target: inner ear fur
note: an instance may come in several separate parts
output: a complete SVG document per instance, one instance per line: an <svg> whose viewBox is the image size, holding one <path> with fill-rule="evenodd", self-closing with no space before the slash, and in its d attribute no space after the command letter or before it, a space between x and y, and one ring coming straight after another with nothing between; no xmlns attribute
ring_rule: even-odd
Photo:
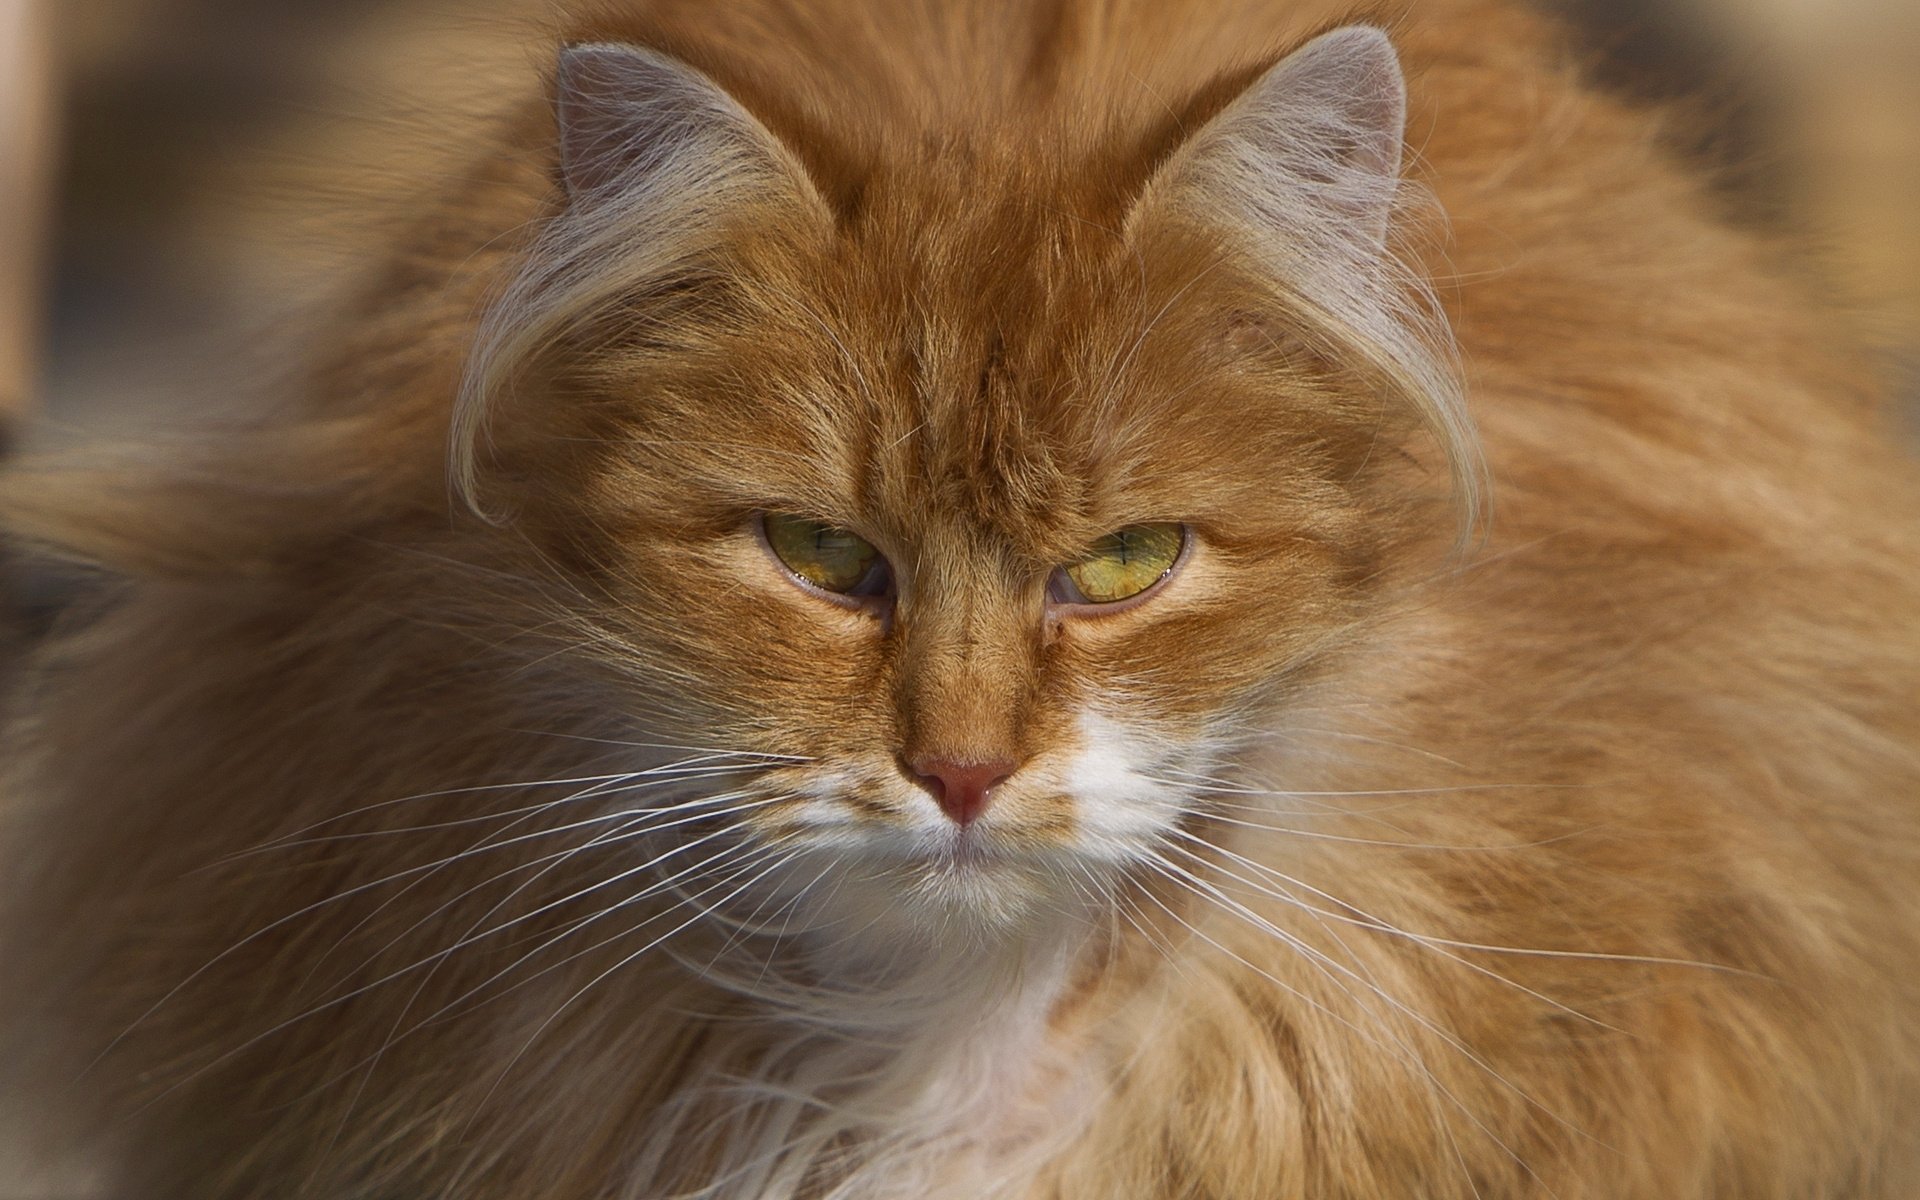
<svg viewBox="0 0 1920 1200"><path fill-rule="evenodd" d="M649 47L595 41L562 48L557 61L554 88L556 137L561 176L573 204L646 203L645 191L662 198L678 190L710 191L721 205L737 191L784 192L797 207L810 208L823 205L803 166L785 144L722 87L693 67Z"/></svg>
<svg viewBox="0 0 1920 1200"><path fill-rule="evenodd" d="M1294 247L1292 269L1322 271L1383 254L1399 180L1406 107L1405 85L1393 46L1383 31L1370 26L1349 26L1320 36L1275 63L1172 152L1150 180L1131 218L1135 224L1175 211L1216 224L1247 226L1254 234L1286 233Z"/></svg>

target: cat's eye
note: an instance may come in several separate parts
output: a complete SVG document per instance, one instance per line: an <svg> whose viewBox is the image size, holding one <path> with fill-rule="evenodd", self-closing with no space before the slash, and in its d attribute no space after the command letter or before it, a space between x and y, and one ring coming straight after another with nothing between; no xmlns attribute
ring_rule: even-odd
<svg viewBox="0 0 1920 1200"><path fill-rule="evenodd" d="M1115 604L1144 595L1172 573L1187 546L1187 529L1178 523L1149 523L1129 526L1101 537L1082 556L1056 569L1049 584L1048 599L1057 604L1088 605Z"/></svg>
<svg viewBox="0 0 1920 1200"><path fill-rule="evenodd" d="M885 595L891 589L891 574L886 561L873 545L852 531L801 516L767 513L759 520L765 543L775 558L797 579L828 594L858 599Z"/></svg>

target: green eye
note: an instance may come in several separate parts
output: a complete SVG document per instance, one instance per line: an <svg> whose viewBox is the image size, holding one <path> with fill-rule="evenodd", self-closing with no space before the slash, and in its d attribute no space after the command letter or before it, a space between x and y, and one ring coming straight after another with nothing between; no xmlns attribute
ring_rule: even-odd
<svg viewBox="0 0 1920 1200"><path fill-rule="evenodd" d="M1056 602L1101 604L1114 603L1141 594L1167 576L1179 558L1185 542L1184 527L1176 523L1155 523L1130 526L1100 538L1082 557L1058 570L1049 593Z"/></svg>
<svg viewBox="0 0 1920 1200"><path fill-rule="evenodd" d="M885 561L871 544L848 530L798 516L767 514L763 519L766 542L776 557L796 576L825 591L847 595L875 595L885 591L889 580Z"/></svg>

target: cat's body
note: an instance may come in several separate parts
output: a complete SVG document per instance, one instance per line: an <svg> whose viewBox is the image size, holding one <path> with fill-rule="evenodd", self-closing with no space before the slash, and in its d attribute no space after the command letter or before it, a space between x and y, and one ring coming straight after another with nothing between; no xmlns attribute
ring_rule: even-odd
<svg viewBox="0 0 1920 1200"><path fill-rule="evenodd" d="M219 467L143 477L15 473L3 501L13 529L141 576L47 656L12 752L35 870L13 900L13 946L64 1107L95 1120L126 1196L939 1198L1895 1198L1920 1190L1920 496L1850 349L1755 237L1728 229L1639 115L1586 91L1534 19L1500 5L1441 0L1383 18L1409 75L1411 177L1438 197L1448 230L1396 216L1453 329L1490 482L1491 536L1459 552L1456 501L1480 491L1474 447L1416 288L1372 267L1380 208L1340 160L1294 199L1348 205L1331 243L1281 223L1264 259L1208 225L1229 194L1217 130L1261 115L1235 96L1360 89L1355 135L1394 127L1377 35L1334 34L1291 84L1263 70L1352 11L1320 3L790 4L663 3L585 23L560 86L564 165L532 74L524 110L333 330L295 416L214 450ZM788 586L737 526L758 511L800 511L860 530L894 561L898 604L877 617ZM1144 604L1096 616L1044 602L1032 581L1092 536L1133 521L1186 522L1194 549ZM913 776L921 756L1018 765L974 830L952 831ZM609 274L603 302L553 298L609 261L707 237L659 270ZM646 45L705 71L771 132L672 64L598 46Z"/></svg>

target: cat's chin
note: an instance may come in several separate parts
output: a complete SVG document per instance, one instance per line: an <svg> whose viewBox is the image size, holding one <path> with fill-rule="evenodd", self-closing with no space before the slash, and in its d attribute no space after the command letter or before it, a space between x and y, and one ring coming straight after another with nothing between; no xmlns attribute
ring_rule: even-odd
<svg viewBox="0 0 1920 1200"><path fill-rule="evenodd" d="M1051 875L1067 869L1082 856L1072 847L1049 840L1039 841L1020 832L982 824L902 835L876 837L854 852L858 857L935 876L962 879L1010 878L1034 874Z"/></svg>
<svg viewBox="0 0 1920 1200"><path fill-rule="evenodd" d="M951 871L956 873L989 871L1019 857L1018 851L1008 846L1004 838L978 826L957 828L941 836L921 842L917 857L931 868Z"/></svg>
<svg viewBox="0 0 1920 1200"><path fill-rule="evenodd" d="M1091 878L1104 869L1064 844L1040 844L987 827L931 831L887 831L856 839L837 838L810 847L787 866L787 877L809 886L816 920L841 929L958 924L977 932L1015 935L1085 902Z"/></svg>

